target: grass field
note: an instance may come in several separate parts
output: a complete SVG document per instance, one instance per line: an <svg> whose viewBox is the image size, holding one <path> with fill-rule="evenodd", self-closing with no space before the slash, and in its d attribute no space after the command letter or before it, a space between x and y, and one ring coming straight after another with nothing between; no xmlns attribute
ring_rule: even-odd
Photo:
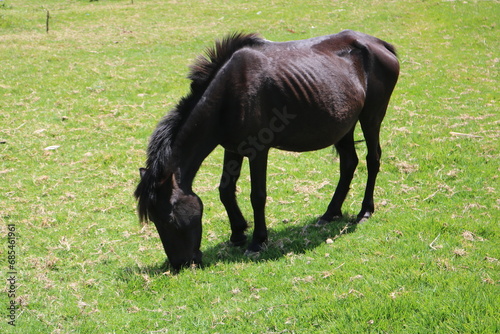
<svg viewBox="0 0 500 334"><path fill-rule="evenodd" d="M49 0L45 1L5 0L0 2L0 217L1 223L0 272L5 285L0 295L1 333L500 333L500 118L498 100L499 33L500 1L380 1L244 1ZM326 208L338 178L338 159L331 149L299 154L275 151L270 154L267 213L270 238L267 248L258 257L250 258L228 245L229 225L217 192L222 160L221 148L208 157L198 174L194 188L205 204L203 244L205 267L172 275L164 264L165 255L154 226L138 224L132 194L139 177L137 168L143 166L148 138L160 118L188 91L187 65L216 38L234 30L257 31L270 40L283 41L335 33L346 28L363 31L397 45L402 71L381 133L383 156L375 197L377 211L369 221L340 234L348 219L319 228L312 225ZM350 216L358 213L367 172L362 158L343 210ZM245 164L240 186L240 205L250 220L248 168ZM362 144L357 148L361 159L366 153ZM48 34L46 30L47 9L50 14Z"/></svg>

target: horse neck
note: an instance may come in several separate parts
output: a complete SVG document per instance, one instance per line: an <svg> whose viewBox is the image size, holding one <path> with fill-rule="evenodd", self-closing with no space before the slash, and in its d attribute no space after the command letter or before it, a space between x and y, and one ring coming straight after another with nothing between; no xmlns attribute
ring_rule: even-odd
<svg viewBox="0 0 500 334"><path fill-rule="evenodd" d="M213 151L218 144L216 126L218 109L215 104L209 101L202 99L193 110L178 134L173 149L173 154L178 161L176 174L180 188L185 192L192 192L192 184L195 176L205 158Z"/></svg>

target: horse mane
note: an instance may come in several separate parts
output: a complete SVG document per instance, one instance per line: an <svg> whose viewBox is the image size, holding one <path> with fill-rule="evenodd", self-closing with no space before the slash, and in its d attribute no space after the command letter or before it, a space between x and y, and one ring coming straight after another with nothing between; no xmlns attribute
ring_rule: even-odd
<svg viewBox="0 0 500 334"><path fill-rule="evenodd" d="M138 214L141 221L148 221L148 209L156 200L157 189L174 171L175 158L172 150L177 135L192 111L217 73L231 57L235 52L243 48L262 44L264 40L254 33L235 32L215 42L215 46L206 49L205 55L199 55L191 66L188 77L191 81L190 92L180 100L176 107L167 114L158 124L150 139L147 153L146 170L142 173L141 180L134 193L138 203Z"/></svg>
<svg viewBox="0 0 500 334"><path fill-rule="evenodd" d="M242 48L261 44L265 41L256 33L233 32L220 40L216 40L214 46L206 49L205 54L199 55L190 67L190 71L188 78L192 81L191 86L192 90L205 89L219 70L231 57L235 52Z"/></svg>

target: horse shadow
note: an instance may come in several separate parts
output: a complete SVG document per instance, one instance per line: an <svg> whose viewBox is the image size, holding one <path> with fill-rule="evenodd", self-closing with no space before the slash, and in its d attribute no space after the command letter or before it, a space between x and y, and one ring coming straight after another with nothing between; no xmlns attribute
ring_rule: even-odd
<svg viewBox="0 0 500 334"><path fill-rule="evenodd" d="M356 230L355 217L346 217L339 220L323 225L316 225L316 219L312 218L308 219L305 223L285 223L290 226L283 228L270 228L268 231L268 239L263 248L259 253L252 253L246 252L244 247L235 247L229 242L222 242L205 250L203 254L203 267L208 268L219 262L230 263L255 262L266 261L276 261L290 253L297 254L303 254L327 242L333 242L344 234L352 233Z"/></svg>
<svg viewBox="0 0 500 334"><path fill-rule="evenodd" d="M219 263L240 263L276 261L290 254L304 254L308 251L312 250L325 243L335 242L344 235L353 233L357 230L356 216L347 216L323 225L316 224L316 219L311 218L302 223L298 222L292 223L282 223L288 225L284 228L268 228L268 239L263 248L259 253L250 253L245 251L245 247L238 247L233 245L228 241L219 243L209 247L203 251L203 264L200 266L202 270L209 269ZM146 274L151 277L162 275L166 273L177 274L166 259L164 262L149 266L142 267L136 266L123 268L122 277L125 281L127 276L139 274Z"/></svg>

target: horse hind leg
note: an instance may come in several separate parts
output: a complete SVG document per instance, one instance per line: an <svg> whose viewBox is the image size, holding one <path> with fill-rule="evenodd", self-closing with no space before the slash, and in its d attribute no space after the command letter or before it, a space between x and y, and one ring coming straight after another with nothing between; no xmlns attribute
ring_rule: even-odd
<svg viewBox="0 0 500 334"><path fill-rule="evenodd" d="M380 167L380 162L382 151L380 145L380 139L379 137L381 124L386 108L383 108L383 112L378 114L378 119L374 117L368 118L360 118L360 122L367 146L367 154L366 159L368 176L361 210L356 218L358 223L366 221L367 219L371 217L375 210L374 199L374 192L376 180Z"/></svg>
<svg viewBox="0 0 500 334"><path fill-rule="evenodd" d="M231 243L236 246L242 246L246 244L247 238L244 231L247 229L248 225L237 203L236 196L236 183L239 178L242 166L243 156L226 150L224 156L223 171L219 188L220 199L226 209L230 223L232 233L230 239Z"/></svg>
<svg viewBox="0 0 500 334"><path fill-rule="evenodd" d="M339 155L340 161L340 178L337 187L327 210L318 221L318 224L325 224L331 221L342 217L341 207L344 202L350 187L353 176L359 161L356 153L353 132L354 134L354 126L335 146Z"/></svg>

